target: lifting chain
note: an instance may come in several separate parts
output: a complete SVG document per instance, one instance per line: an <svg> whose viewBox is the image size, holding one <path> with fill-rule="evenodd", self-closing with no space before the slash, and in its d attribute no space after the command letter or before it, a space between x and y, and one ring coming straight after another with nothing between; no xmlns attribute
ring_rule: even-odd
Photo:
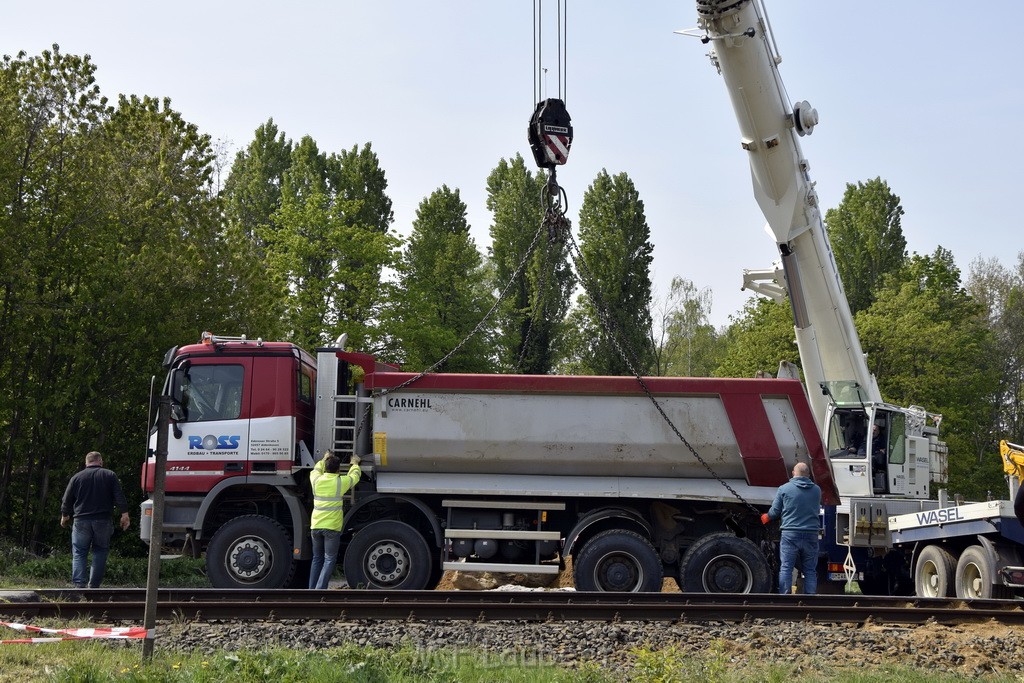
<svg viewBox="0 0 1024 683"><path fill-rule="evenodd" d="M635 360L638 356L634 350L623 342L606 308L578 245L570 233L569 242L573 260L585 290L592 302L600 323L615 348L639 384L645 394L653 404L662 418L678 438L700 464L727 490L743 505L751 511L755 516L760 517L761 511L748 501L726 481L718 475L712 467L682 434L672 421L639 372Z"/></svg>
<svg viewBox="0 0 1024 683"><path fill-rule="evenodd" d="M507 297L513 285L525 268L530 256L538 243L545 227L541 224L535 232L530 244L509 280L504 286L495 302L470 332L443 357L427 368L394 387L379 390L378 396L384 396L404 389L429 374L434 372L449 360L471 339L480 332L484 325ZM355 431L356 435L361 433L371 410L371 405L367 404Z"/></svg>
<svg viewBox="0 0 1024 683"><path fill-rule="evenodd" d="M542 205L544 210L541 227L547 234L549 248L542 253L542 260L538 267L539 273L535 299L531 303L531 308L529 324L521 342L520 352L515 367L515 372L520 371L528 350L535 323L547 315L548 292L548 278L550 266L549 254L553 245L564 245L571 234L571 223L566 216L568 204L565 189L558 185L556 174L556 168L552 167L549 171L548 179L542 190Z"/></svg>

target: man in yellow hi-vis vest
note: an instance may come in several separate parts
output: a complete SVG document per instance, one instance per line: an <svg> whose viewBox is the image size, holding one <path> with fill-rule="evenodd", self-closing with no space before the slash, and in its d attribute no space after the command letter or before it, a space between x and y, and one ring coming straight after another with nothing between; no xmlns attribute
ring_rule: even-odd
<svg viewBox="0 0 1024 683"><path fill-rule="evenodd" d="M339 474L341 460L328 452L315 466L310 475L314 504L310 523L313 555L309 579L309 589L326 589L337 562L343 521L343 495L359 481L361 473L359 466L360 459L357 455L352 456L349 471L344 475Z"/></svg>

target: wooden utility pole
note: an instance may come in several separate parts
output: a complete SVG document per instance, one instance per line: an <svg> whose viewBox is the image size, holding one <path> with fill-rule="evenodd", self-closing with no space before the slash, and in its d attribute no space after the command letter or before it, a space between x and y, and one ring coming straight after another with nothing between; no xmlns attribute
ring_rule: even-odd
<svg viewBox="0 0 1024 683"><path fill-rule="evenodd" d="M144 627L147 631L142 650L143 660L147 662L152 660L154 645L162 545L166 471L166 464L168 452L168 435L170 423L171 399L168 395L162 395L159 400L159 409L157 423L157 434L155 458L155 478L152 496L152 523L150 532Z"/></svg>

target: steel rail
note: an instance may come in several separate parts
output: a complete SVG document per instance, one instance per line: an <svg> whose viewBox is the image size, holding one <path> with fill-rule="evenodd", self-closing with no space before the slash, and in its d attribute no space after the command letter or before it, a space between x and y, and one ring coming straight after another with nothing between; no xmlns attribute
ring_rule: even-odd
<svg viewBox="0 0 1024 683"><path fill-rule="evenodd" d="M431 621L446 620L497 621L605 621L738 622L755 619L828 623L864 623L868 621L904 624L933 622L950 625L991 621L1004 624L1024 624L1024 603L1015 601L902 598L835 595L800 596L657 593L605 593L510 591L423 591L392 593L376 591L309 591L303 590L243 591L162 589L158 594L157 619L202 620L286 620L295 619ZM144 591L131 589L106 591L29 591L0 593L0 613L3 617L86 619L93 621L138 621L143 615Z"/></svg>
<svg viewBox="0 0 1024 683"><path fill-rule="evenodd" d="M394 601L413 602L443 600L450 603L479 601L529 603L615 603L660 604L668 602L679 604L777 604L790 605L796 600L807 604L838 607L879 605L884 606L902 605L935 608L944 607L961 609L968 604L995 606L1006 609L1024 608L1024 600L979 600L969 601L957 598L922 598L911 596L888 596L829 594L805 595L698 593L632 593L512 590L504 591L410 591L277 589L267 590L232 589L159 589L158 600L174 602L228 600L234 602L275 600L286 601L348 602L355 596ZM106 602L139 601L145 598L145 589L120 588L116 589L28 589L20 591L0 591L0 602L6 594L38 595L40 600Z"/></svg>

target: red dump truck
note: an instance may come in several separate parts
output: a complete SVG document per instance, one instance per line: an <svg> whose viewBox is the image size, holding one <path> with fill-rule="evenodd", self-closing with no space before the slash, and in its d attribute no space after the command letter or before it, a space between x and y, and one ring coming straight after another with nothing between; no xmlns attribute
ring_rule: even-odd
<svg viewBox="0 0 1024 683"><path fill-rule="evenodd" d="M209 577L217 587L280 587L302 582L309 552L310 470L319 454L360 455L366 478L355 488L345 518L343 568L350 586L422 590L436 585L444 570L555 573L572 557L575 584L581 590L659 591L665 576L675 577L685 590L764 593L775 581L768 559L774 551L759 518L797 461L808 462L828 504L839 501L802 383L788 379L645 378L652 395L698 456L673 431L634 377L449 374L413 375L339 347L319 349L315 358L291 344L204 335L202 342L169 351L166 390L177 399L169 437L163 542L206 554ZM143 486L152 491L155 464L152 455L143 469Z"/></svg>

